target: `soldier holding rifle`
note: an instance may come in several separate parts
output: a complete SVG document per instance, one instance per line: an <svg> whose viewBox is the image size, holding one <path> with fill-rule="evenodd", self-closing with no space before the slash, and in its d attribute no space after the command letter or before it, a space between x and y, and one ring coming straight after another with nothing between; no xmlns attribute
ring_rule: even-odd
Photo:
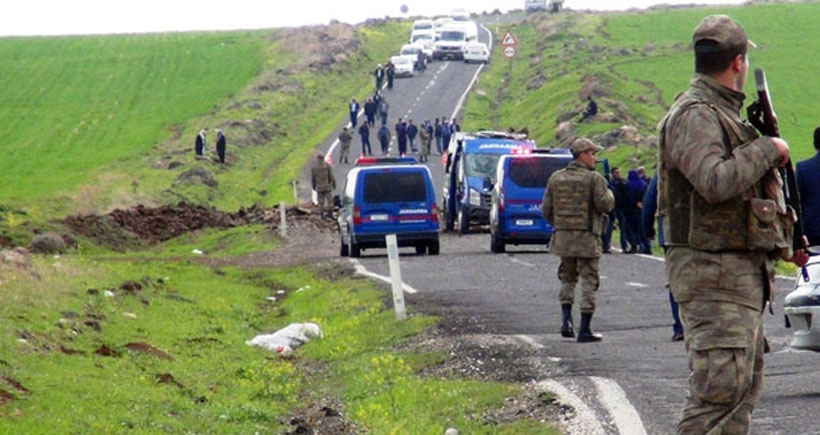
<svg viewBox="0 0 820 435"><path fill-rule="evenodd" d="M739 116L746 96L742 91L747 76L749 39L740 25L728 16L714 15L704 18L694 30L693 43L696 71L689 88L678 97L660 124L659 169L659 212L664 218L664 236L669 248L666 254L668 278L682 318L690 373L689 391L678 427L679 434L740 434L748 432L752 412L762 390L764 341L763 333L764 307L770 299L775 262L779 257L799 263L805 261L805 251L792 251L791 227L795 215L785 204L778 169L789 162L789 147L783 139L760 134Z"/></svg>

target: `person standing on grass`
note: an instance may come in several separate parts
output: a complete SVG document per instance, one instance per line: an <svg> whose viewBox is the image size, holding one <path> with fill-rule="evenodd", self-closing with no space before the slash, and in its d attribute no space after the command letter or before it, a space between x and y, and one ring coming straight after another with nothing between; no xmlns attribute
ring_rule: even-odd
<svg viewBox="0 0 820 435"><path fill-rule="evenodd" d="M204 149L206 145L206 138L208 127L201 129L196 137L195 142L195 154L197 158L202 157L204 152Z"/></svg>
<svg viewBox="0 0 820 435"><path fill-rule="evenodd" d="M216 149L220 163L225 165L226 143L226 139L221 129L216 129L217 134Z"/></svg>

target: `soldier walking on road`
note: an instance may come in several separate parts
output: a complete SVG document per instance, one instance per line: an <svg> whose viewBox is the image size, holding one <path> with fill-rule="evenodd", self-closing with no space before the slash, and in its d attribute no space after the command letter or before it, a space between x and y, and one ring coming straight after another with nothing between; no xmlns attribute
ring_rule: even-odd
<svg viewBox="0 0 820 435"><path fill-rule="evenodd" d="M603 148L585 138L577 138L570 147L574 160L565 168L555 172L549 179L541 207L544 217L553 224L554 231L550 245L550 252L561 257L558 274L561 285L559 298L562 310L561 336L568 338L575 337L572 318L575 288L580 276L581 287L581 301L580 305L581 323L577 338L578 343L602 341L601 335L592 332L590 325L595 308L595 298L599 285L599 260L602 250L601 236L606 215L614 208L614 197L605 178L595 170L596 153Z"/></svg>
<svg viewBox="0 0 820 435"><path fill-rule="evenodd" d="M787 224L782 191L772 186L778 183L776 168L789 161L788 144L780 138L761 136L748 124L740 119L739 111L746 97L742 90L747 76L749 40L741 26L727 15L712 15L702 19L692 35L696 71L688 90L678 96L669 111L659 124L659 151L658 212L663 217L667 276L682 319L689 370L689 390L678 427L678 434L748 434L753 409L762 392L764 341L763 331L764 305L771 300L775 260L780 258L800 264L805 261L805 251L791 252L791 230L779 231L774 226ZM753 124L760 120L750 115Z"/></svg>
<svg viewBox="0 0 820 435"><path fill-rule="evenodd" d="M338 138L340 142L340 147L339 164L343 163L348 164L348 159L351 143L353 139L352 135L349 131L348 127L344 127Z"/></svg>
<svg viewBox="0 0 820 435"><path fill-rule="evenodd" d="M336 182L332 167L326 162L322 153L316 154L316 160L311 167L311 181L313 190L317 191L318 204L321 218L332 218L332 193L336 187Z"/></svg>

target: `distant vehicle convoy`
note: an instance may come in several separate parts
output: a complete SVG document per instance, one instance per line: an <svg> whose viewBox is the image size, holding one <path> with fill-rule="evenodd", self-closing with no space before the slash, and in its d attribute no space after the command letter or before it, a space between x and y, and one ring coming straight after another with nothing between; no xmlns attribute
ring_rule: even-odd
<svg viewBox="0 0 820 435"><path fill-rule="evenodd" d="M526 13L541 11L548 11L552 13L556 13L561 11L563 6L563 0L525 0L524 5L524 9Z"/></svg>

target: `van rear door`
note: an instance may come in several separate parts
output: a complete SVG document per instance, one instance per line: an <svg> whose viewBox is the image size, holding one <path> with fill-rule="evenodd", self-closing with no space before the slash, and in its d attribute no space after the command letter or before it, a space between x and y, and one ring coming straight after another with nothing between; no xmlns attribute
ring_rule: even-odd
<svg viewBox="0 0 820 435"><path fill-rule="evenodd" d="M358 233L380 233L385 234L418 231L429 231L431 227L431 214L435 199L430 195L431 191L428 187L429 178L424 171L415 168L393 168L376 171L369 171L363 174L364 178L362 184L362 200L359 211L361 227L357 228Z"/></svg>
<svg viewBox="0 0 820 435"><path fill-rule="evenodd" d="M544 231L551 232L552 228L543 217L540 210L540 206L548 180L554 172L567 166L572 157L546 157L534 155L530 156L507 159L507 175L504 186L504 203L507 228L512 231Z"/></svg>

